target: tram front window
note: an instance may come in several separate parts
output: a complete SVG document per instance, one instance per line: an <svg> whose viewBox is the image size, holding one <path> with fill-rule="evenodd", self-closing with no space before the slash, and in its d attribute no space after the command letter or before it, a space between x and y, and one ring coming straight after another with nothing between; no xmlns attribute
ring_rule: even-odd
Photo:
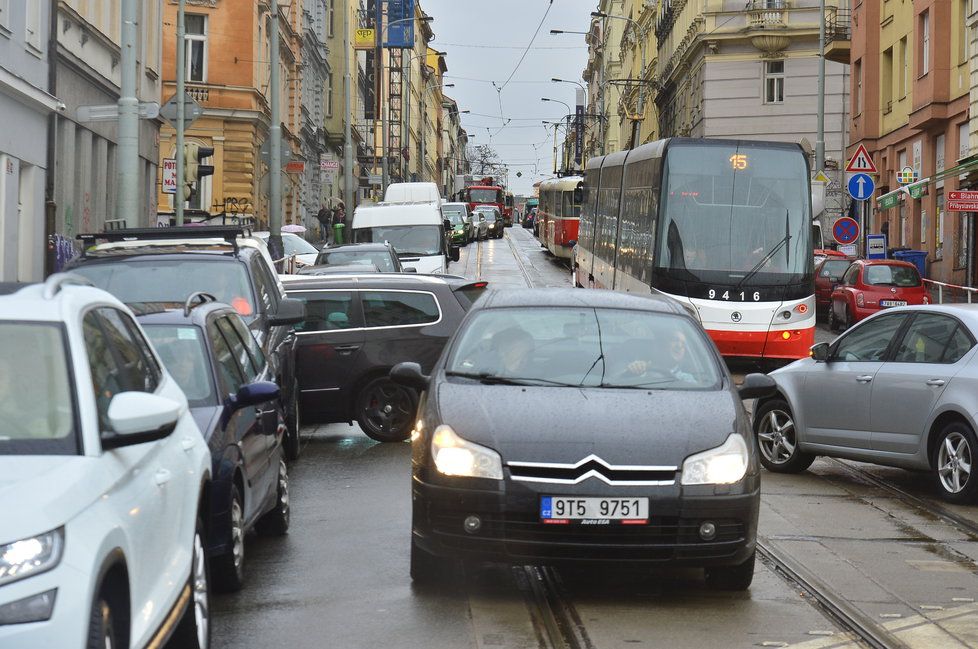
<svg viewBox="0 0 978 649"><path fill-rule="evenodd" d="M786 149L708 145L675 145L667 151L663 181L658 268L668 274L683 275L682 279L737 282L749 275L753 283L766 284L784 281L786 275L804 275L811 265L810 205L807 167L802 152Z"/></svg>

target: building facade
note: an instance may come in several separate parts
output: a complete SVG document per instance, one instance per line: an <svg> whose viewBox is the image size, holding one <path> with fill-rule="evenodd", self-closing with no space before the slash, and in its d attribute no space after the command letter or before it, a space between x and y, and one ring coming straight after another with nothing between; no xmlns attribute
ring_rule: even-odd
<svg viewBox="0 0 978 649"><path fill-rule="evenodd" d="M52 114L59 112L60 102L48 92L51 85L49 47L51 24L51 4L46 2L7 3L0 12L0 113L7 125L16 124L16 128L0 128L0 281L37 281L43 278L46 225L45 194L49 153L48 132Z"/></svg>
<svg viewBox="0 0 978 649"><path fill-rule="evenodd" d="M301 202L298 221L309 230L316 231L319 225L316 216L321 206L327 203L333 191L328 191L324 170L321 165L321 161L338 159L335 149L330 147L326 135L326 103L331 85L332 70L329 64L327 46L330 30L335 30L335 26L330 23L331 14L329 10L330 0L303 0L301 53L302 65L300 78L301 96L300 108L301 112L300 126L301 156L304 167L301 177Z"/></svg>

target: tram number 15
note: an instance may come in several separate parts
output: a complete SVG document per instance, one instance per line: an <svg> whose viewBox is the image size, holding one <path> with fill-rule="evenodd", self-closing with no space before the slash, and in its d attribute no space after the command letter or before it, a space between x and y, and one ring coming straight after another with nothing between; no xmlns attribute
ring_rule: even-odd
<svg viewBox="0 0 978 649"><path fill-rule="evenodd" d="M731 298L731 291L725 291L718 297L717 291L711 288L708 292L708 299L717 299L728 300L735 299L739 294L740 301L746 301L749 299L753 299L753 301L760 301L760 295L759 291L756 291L751 295L743 291L733 293L734 298Z"/></svg>

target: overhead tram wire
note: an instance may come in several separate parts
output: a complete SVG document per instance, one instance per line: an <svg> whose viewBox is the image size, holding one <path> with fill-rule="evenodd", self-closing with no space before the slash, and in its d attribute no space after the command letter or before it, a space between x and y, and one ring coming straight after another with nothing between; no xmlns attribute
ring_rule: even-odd
<svg viewBox="0 0 978 649"><path fill-rule="evenodd" d="M437 48L452 47L469 48L490 49L510 49L553 50L577 50L582 48L579 46L538 46L527 48L520 46L481 45L476 44L439 43L430 45Z"/></svg>

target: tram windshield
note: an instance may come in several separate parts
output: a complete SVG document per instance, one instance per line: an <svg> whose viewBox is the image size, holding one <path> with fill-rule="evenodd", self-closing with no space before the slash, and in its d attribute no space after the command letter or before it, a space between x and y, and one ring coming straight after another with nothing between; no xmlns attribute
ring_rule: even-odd
<svg viewBox="0 0 978 649"><path fill-rule="evenodd" d="M767 284L785 281L786 276L806 274L811 264L811 222L808 172L803 153L784 149L703 144L699 145L677 145L670 148L666 156L660 213L658 266L661 271L681 279L706 279Z"/></svg>

